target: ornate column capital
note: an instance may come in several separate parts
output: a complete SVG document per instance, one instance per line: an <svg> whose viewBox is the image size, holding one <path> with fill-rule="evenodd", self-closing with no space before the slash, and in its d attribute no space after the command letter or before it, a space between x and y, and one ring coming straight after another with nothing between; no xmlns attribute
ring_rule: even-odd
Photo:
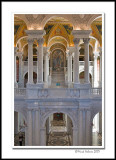
<svg viewBox="0 0 116 160"><path fill-rule="evenodd" d="M102 56L102 47L97 48L99 49L99 55Z"/></svg>
<svg viewBox="0 0 116 160"><path fill-rule="evenodd" d="M78 44L79 44L80 40L80 38L74 38L73 41L75 45Z"/></svg>
<svg viewBox="0 0 116 160"><path fill-rule="evenodd" d="M14 55L16 56L18 48L19 47L14 47Z"/></svg>
<svg viewBox="0 0 116 160"><path fill-rule="evenodd" d="M29 38L28 39L27 38L28 44L32 44L34 41L34 39L33 38Z"/></svg>
<svg viewBox="0 0 116 160"><path fill-rule="evenodd" d="M49 56L49 53L48 52L44 52L44 56Z"/></svg>
<svg viewBox="0 0 116 160"><path fill-rule="evenodd" d="M84 43L87 44L89 43L90 39L91 38L83 38Z"/></svg>
<svg viewBox="0 0 116 160"><path fill-rule="evenodd" d="M71 57L73 55L70 51L67 53L67 57Z"/></svg>
<svg viewBox="0 0 116 160"><path fill-rule="evenodd" d="M22 52L17 52L17 56L21 59L23 56Z"/></svg>
<svg viewBox="0 0 116 160"><path fill-rule="evenodd" d="M94 58L97 59L99 55L99 52L93 52Z"/></svg>
<svg viewBox="0 0 116 160"><path fill-rule="evenodd" d="M39 45L42 45L44 43L44 39L42 38L38 38L37 40Z"/></svg>

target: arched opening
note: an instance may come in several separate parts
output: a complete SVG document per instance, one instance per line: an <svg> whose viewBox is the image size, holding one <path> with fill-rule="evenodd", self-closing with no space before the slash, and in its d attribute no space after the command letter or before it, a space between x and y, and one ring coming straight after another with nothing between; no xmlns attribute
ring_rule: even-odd
<svg viewBox="0 0 116 160"><path fill-rule="evenodd" d="M73 39L71 33L72 29L73 31L73 27L72 23L69 20L64 17L60 17L60 15L53 15L55 16L50 16L46 22L45 26L44 27L45 32L46 30L46 34L44 37L46 44L47 47L49 47L50 53L50 59L49 63L50 71L50 87L53 88L65 88L67 87L65 83L65 79L66 61L66 50L69 45L70 47L70 42L71 44L73 43Z"/></svg>
<svg viewBox="0 0 116 160"><path fill-rule="evenodd" d="M80 51L79 49L80 52L79 61L84 61L84 51L85 53L84 48L84 44L82 44L84 43L80 44ZM89 45L89 61L93 61L93 49L91 45Z"/></svg>
<svg viewBox="0 0 116 160"><path fill-rule="evenodd" d="M61 113L54 113L48 117L45 124L46 128L46 145L49 146L71 146L73 142L73 128L72 130L73 125L72 121L68 115L60 112Z"/></svg>
<svg viewBox="0 0 116 160"><path fill-rule="evenodd" d="M101 146L102 144L102 112L100 112L96 114L93 119L92 126L92 135L93 133L92 141L92 145L95 146Z"/></svg>
<svg viewBox="0 0 116 160"><path fill-rule="evenodd" d="M18 112L14 111L14 146L25 146L25 132L26 122L25 118L21 112Z"/></svg>
<svg viewBox="0 0 116 160"><path fill-rule="evenodd" d="M84 71L79 74L80 83L84 83ZM92 83L92 76L89 72L89 78L91 85Z"/></svg>
<svg viewBox="0 0 116 160"><path fill-rule="evenodd" d="M23 61L28 61L28 44L26 43L23 47ZM37 48L36 50L37 44L35 42L33 45L33 61L37 61Z"/></svg>
<svg viewBox="0 0 116 160"><path fill-rule="evenodd" d="M16 43L20 41L18 40L25 36L27 36L25 32L23 31L27 29L27 24L23 21L25 20L21 19L22 18L15 15L14 18L14 46L18 46L16 47L20 48L19 43Z"/></svg>
<svg viewBox="0 0 116 160"><path fill-rule="evenodd" d="M28 81L28 72L27 72L24 77L24 86L26 89L26 85ZM37 81L37 73L33 72L33 81L36 85Z"/></svg>
<svg viewBox="0 0 116 160"><path fill-rule="evenodd" d="M91 35L92 36L96 39L98 40L100 47L102 47L102 16L98 16L100 17L97 17L92 21L91 26L92 31L93 31ZM96 33L97 33L97 34L96 35Z"/></svg>

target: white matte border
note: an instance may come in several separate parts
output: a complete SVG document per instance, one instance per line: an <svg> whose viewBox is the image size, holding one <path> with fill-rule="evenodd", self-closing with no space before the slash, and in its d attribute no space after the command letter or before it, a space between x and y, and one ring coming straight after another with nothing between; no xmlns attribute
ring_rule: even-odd
<svg viewBox="0 0 116 160"><path fill-rule="evenodd" d="M114 127L113 129L114 123L114 99L112 92L114 93L113 89L114 87L114 65L113 61L114 53L114 3L110 2L2 2L2 84L3 88L2 97L2 150L2 158L49 158L47 157L54 158L92 158L101 158L106 157L104 158L109 158L113 157L114 153ZM105 120L106 128L105 132L107 133L105 138L106 144L106 149L102 150L98 153L78 153L77 150L50 150L26 149L22 149L18 150L12 149L12 145L11 143L12 139L11 135L12 131L11 123L12 117L11 109L13 104L14 99L12 100L13 95L12 88L11 84L14 85L12 80L14 73L12 73L12 59L14 57L12 49L12 45L14 40L11 33L12 26L11 13L33 13L37 13L52 13L50 12L57 13L84 13L86 12L91 14L94 13L105 13L106 22L105 25L105 61L106 59L105 65L105 72L107 69L108 75L107 73L105 79L107 79L105 88L106 94L105 101L105 109L106 113ZM109 80L112 76L112 81ZM110 83L110 85L107 85L107 82Z"/></svg>

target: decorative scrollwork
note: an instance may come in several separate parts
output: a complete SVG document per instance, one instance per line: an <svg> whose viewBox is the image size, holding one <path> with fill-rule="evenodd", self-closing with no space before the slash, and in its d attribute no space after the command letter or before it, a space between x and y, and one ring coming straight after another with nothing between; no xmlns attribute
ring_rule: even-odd
<svg viewBox="0 0 116 160"><path fill-rule="evenodd" d="M37 40L40 46L41 45L44 43L44 39L42 38L41 38L37 39Z"/></svg>
<svg viewBox="0 0 116 160"><path fill-rule="evenodd" d="M79 44L80 39L78 38L74 38L73 40L74 44Z"/></svg>
<svg viewBox="0 0 116 160"><path fill-rule="evenodd" d="M83 38L83 40L85 44L89 43L90 39L91 38Z"/></svg>

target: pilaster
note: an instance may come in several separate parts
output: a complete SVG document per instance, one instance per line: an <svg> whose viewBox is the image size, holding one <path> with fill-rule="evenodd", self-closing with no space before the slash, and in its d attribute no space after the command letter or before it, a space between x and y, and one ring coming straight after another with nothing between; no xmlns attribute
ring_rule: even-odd
<svg viewBox="0 0 116 160"><path fill-rule="evenodd" d="M84 54L85 58L84 71L84 77L85 75L84 79L85 83L90 83L89 76L89 44L90 38L84 38L83 41L84 41L84 45L85 53L84 52L85 56Z"/></svg>
<svg viewBox="0 0 116 160"><path fill-rule="evenodd" d="M73 68L74 74L74 88L80 83L79 80L79 43L80 39L78 38L74 38L74 41L73 39L75 46L74 60Z"/></svg>
<svg viewBox="0 0 116 160"><path fill-rule="evenodd" d="M17 80L17 67L16 63L17 51L18 48L16 47L14 47L14 87L17 88L18 87Z"/></svg>
<svg viewBox="0 0 116 160"><path fill-rule="evenodd" d="M97 59L99 55L98 52L94 52L93 55L94 53L94 87L98 87L97 74Z"/></svg>

